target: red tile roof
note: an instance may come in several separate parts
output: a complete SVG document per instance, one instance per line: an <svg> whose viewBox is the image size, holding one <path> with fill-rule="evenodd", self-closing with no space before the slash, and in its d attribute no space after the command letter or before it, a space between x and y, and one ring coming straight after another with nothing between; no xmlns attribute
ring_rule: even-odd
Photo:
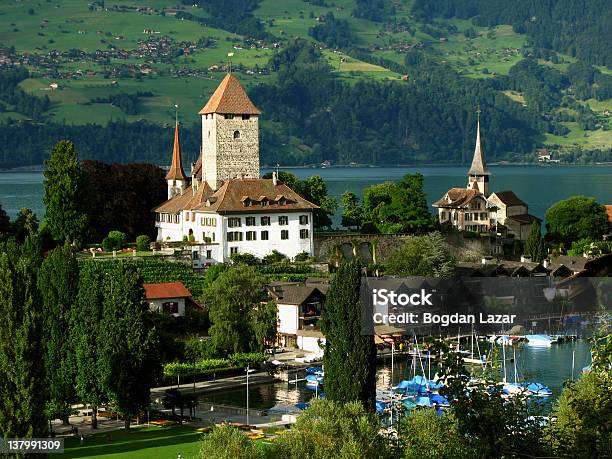
<svg viewBox="0 0 612 459"><path fill-rule="evenodd" d="M212 114L210 113L231 114L260 115L260 111L256 108L239 82L232 73L226 75L205 106L199 111L198 115Z"/></svg>
<svg viewBox="0 0 612 459"><path fill-rule="evenodd" d="M188 289L184 285L182 282L172 282L168 283L145 283L144 286L146 298L149 300L156 299L183 298L188 298L192 296Z"/></svg>
<svg viewBox="0 0 612 459"><path fill-rule="evenodd" d="M612 223L612 205L605 205L606 210L609 222Z"/></svg>

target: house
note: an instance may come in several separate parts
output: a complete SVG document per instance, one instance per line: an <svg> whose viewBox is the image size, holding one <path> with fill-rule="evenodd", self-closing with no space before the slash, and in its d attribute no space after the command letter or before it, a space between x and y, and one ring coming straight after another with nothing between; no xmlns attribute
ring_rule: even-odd
<svg viewBox="0 0 612 459"><path fill-rule="evenodd" d="M147 283L143 284L145 292L145 296L149 304L151 311L170 314L175 317L184 316L187 306L195 304L192 300L192 295L182 282L170 282L168 283Z"/></svg>
<svg viewBox="0 0 612 459"><path fill-rule="evenodd" d="M277 302L277 341L280 346L291 348L296 348L311 352L320 353L321 349L320 344L324 344L325 338L321 331L319 322L329 285L326 281L316 281L306 283L276 282L268 285L269 296Z"/></svg>
<svg viewBox="0 0 612 459"><path fill-rule="evenodd" d="M524 240L528 238L531 225L534 221L541 221L528 213L528 206L511 191L505 191L490 193L489 188L491 172L487 166L481 140L480 127L480 117L478 117L475 149L471 165L468 171L468 182L466 188L451 188L437 201L432 204L438 211L438 220L441 225L453 228L459 231L468 231L481 233L493 231L497 233L501 232L512 235L518 239Z"/></svg>
<svg viewBox="0 0 612 459"><path fill-rule="evenodd" d="M550 151L548 149L542 148L543 149L538 149L536 153L539 162L547 162L551 160L552 159L552 155Z"/></svg>
<svg viewBox="0 0 612 459"><path fill-rule="evenodd" d="M260 113L233 74L228 73L200 113L202 126L202 143L200 156L191 168L191 177L186 176L183 168L178 123L176 122L171 166L167 175L168 200L155 208L159 242L189 241L195 266L227 261L233 253L247 253L261 258L276 250L292 258L304 252L313 254L313 211L319 207L308 201L279 180L276 173L269 179L260 179L258 118Z"/></svg>

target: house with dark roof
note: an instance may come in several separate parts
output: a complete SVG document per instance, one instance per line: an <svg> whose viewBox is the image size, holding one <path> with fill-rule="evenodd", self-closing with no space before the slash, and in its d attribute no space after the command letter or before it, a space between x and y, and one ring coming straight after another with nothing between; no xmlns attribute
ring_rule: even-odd
<svg viewBox="0 0 612 459"><path fill-rule="evenodd" d="M489 187L491 172L486 163L480 132L480 115L478 117L475 149L471 165L468 171L468 182L466 188L451 188L440 199L432 204L438 209L438 219L441 225L451 227L460 231L468 231L481 233L492 231L510 234L521 240L527 240L532 222L541 220L528 213L528 206L511 191L503 191L490 194Z"/></svg>
<svg viewBox="0 0 612 459"><path fill-rule="evenodd" d="M320 344L324 343L325 339L320 329L320 319L329 285L328 281L319 281L315 282L296 283L286 282L278 282L268 285L269 296L277 302L277 342L281 347L296 348L317 353L321 352Z"/></svg>
<svg viewBox="0 0 612 459"><path fill-rule="evenodd" d="M190 305L196 305L193 301L191 292L186 288L182 282L170 282L166 283L147 283L143 284L146 299L149 303L150 311L169 314L176 317L185 315L186 308Z"/></svg>
<svg viewBox="0 0 612 459"><path fill-rule="evenodd" d="M248 253L261 258L276 250L290 257L303 253L313 254L313 211L318 207L301 196L279 180L275 172L271 179L260 179L258 118L260 113L234 75L228 73L199 113L202 126L201 152L196 162L192 164L190 178L185 174L182 162L178 122L176 122L171 166L166 177L168 185L168 200L155 208L159 242L189 241L195 267L227 261L232 254Z"/></svg>

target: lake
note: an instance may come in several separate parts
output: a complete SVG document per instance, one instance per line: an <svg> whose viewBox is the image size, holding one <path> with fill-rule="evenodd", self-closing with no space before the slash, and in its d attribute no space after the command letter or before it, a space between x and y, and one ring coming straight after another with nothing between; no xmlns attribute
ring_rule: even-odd
<svg viewBox="0 0 612 459"><path fill-rule="evenodd" d="M520 380L542 383L552 389L554 398L558 397L562 389L563 382L572 378L572 355L575 359L573 379L579 378L583 367L591 364L590 350L590 343L584 339L579 341L556 344L549 347L540 347L517 345L516 350L517 372ZM304 382L298 382L297 387L295 383L279 382L249 387L249 406L253 409L263 410L272 408L275 404L288 405L309 401L315 394L313 389L307 388ZM241 407L246 407L246 389L237 389L210 393L199 396L199 401ZM412 360L409 356L396 356L394 364L394 372L393 385L397 385L402 379L411 379L413 375ZM377 390L389 389L391 370L390 360L383 364L379 364L377 370ZM509 382L514 382L514 370L512 362L507 365L507 378ZM506 347L507 359L512 358L513 352L511 347ZM422 374L420 367L416 374ZM432 368L432 377L435 372Z"/></svg>
<svg viewBox="0 0 612 459"><path fill-rule="evenodd" d="M612 165L602 166L548 166L529 165L525 166L490 166L492 174L489 188L493 191L512 190L529 205L529 212L536 216L543 218L546 211L552 204L567 197L580 194L593 197L603 204L612 204ZM390 180L397 180L407 173L419 172L425 176L424 188L430 204L438 199L451 187L465 187L467 182L467 166L415 166L413 167L336 167L323 169L317 168L298 168L284 169L303 179L311 175L319 175L326 181L330 195L337 198L339 202L343 192L349 190L360 196L364 187ZM42 172L0 172L0 204L12 218L23 207L32 208L41 219L43 214L42 193ZM335 219L335 224L339 224L340 210Z"/></svg>

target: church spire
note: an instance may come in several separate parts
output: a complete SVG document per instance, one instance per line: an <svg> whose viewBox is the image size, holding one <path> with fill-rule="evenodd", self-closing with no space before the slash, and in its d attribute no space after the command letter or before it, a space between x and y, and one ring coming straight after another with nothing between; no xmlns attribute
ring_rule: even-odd
<svg viewBox="0 0 612 459"><path fill-rule="evenodd" d="M173 148L172 163L165 180L186 180L187 178L184 172L182 162L180 145L179 132L179 127L178 120L177 118L175 124L174 143Z"/></svg>
<svg viewBox="0 0 612 459"><path fill-rule="evenodd" d="M470 176L481 176L490 175L490 172L486 164L484 154L481 143L480 126L480 108L478 108L477 113L478 116L477 127L476 141L473 159L468 174Z"/></svg>

